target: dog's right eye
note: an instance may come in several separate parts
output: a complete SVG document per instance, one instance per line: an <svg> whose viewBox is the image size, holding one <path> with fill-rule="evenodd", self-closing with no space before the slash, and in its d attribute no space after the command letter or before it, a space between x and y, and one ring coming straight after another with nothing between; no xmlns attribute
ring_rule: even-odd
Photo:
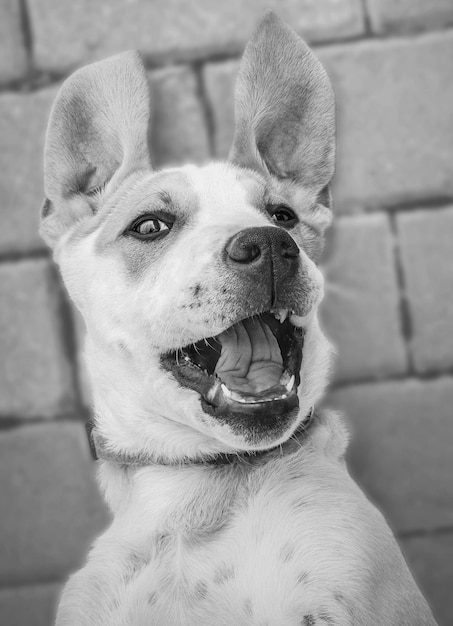
<svg viewBox="0 0 453 626"><path fill-rule="evenodd" d="M126 233L138 239L145 240L154 240L163 237L170 231L172 224L164 221L154 216L146 216L140 218L131 224Z"/></svg>

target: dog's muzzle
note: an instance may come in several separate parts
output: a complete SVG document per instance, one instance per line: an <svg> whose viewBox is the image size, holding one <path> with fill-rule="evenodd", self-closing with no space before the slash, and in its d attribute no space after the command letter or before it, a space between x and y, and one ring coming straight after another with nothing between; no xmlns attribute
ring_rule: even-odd
<svg viewBox="0 0 453 626"><path fill-rule="evenodd" d="M241 433L254 431L257 438L276 435L298 411L298 391L304 339L304 330L301 323L302 318L290 307L293 301L299 266L299 247L284 229L273 227L243 229L228 241L224 253L230 276L247 291L247 302L244 307L246 312L252 311L252 315L240 318L218 335L204 338L197 342L163 355L161 361L164 368L171 372L180 384L200 393L203 410Z"/></svg>

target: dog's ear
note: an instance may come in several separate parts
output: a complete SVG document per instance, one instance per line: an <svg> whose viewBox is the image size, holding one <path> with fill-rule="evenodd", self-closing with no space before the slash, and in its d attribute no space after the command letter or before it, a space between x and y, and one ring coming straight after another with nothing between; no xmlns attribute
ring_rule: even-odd
<svg viewBox="0 0 453 626"><path fill-rule="evenodd" d="M307 188L317 196L323 204L329 197L327 186L334 172L335 147L335 111L333 90L325 70L304 42L297 36L295 32L272 13L267 13L246 47L242 60L236 85L235 110L236 126L230 160L244 166L265 169L276 178L290 180Z"/></svg>
<svg viewBox="0 0 453 626"><path fill-rule="evenodd" d="M112 191L133 170L151 167L148 138L151 113L150 87L140 56L134 50L82 68L69 77L61 87L51 112L47 133L44 155L44 180L46 197L42 210L41 234L51 247L74 221L94 213L99 193L107 184Z"/></svg>

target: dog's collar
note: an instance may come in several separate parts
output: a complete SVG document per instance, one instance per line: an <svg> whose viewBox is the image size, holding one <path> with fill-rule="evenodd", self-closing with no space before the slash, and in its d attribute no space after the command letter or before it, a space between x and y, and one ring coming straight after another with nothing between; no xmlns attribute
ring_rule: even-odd
<svg viewBox="0 0 453 626"><path fill-rule="evenodd" d="M96 430L94 422L90 419L86 424L86 429L92 457L95 460L106 460L124 466L134 466L139 467L155 465L180 466L219 466L241 464L260 464L274 458L285 456L299 450L302 442L305 438L316 417L314 407L312 407L303 422L291 437L284 443L268 449L260 451L232 453L222 453L201 459L188 460L175 462L144 455L123 454L112 451L108 446L105 440Z"/></svg>

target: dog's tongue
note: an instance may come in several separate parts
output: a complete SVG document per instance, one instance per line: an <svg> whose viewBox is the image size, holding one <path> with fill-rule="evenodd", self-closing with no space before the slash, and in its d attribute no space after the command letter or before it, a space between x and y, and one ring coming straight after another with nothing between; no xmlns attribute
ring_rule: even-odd
<svg viewBox="0 0 453 626"><path fill-rule="evenodd" d="M277 341L267 324L259 316L239 322L217 337L222 346L221 355L216 365L215 372L220 379L227 385L230 390L253 394L257 394L278 384L283 371L283 362L279 346Z"/></svg>

